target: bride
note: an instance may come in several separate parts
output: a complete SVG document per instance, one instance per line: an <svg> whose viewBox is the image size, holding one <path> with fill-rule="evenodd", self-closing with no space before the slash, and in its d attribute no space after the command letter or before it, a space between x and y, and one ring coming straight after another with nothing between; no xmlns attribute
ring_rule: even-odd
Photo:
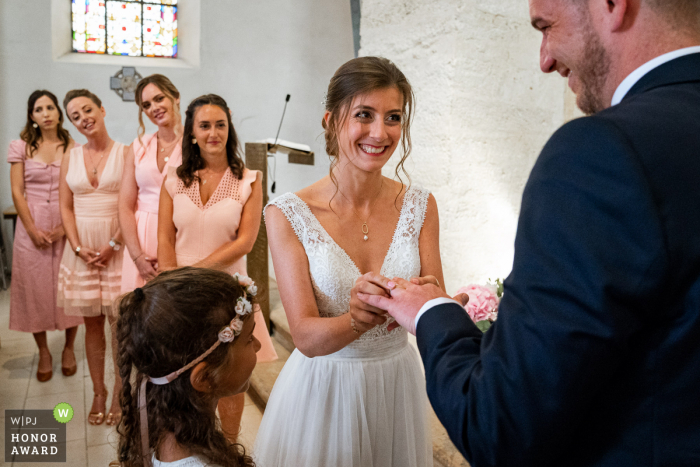
<svg viewBox="0 0 700 467"><path fill-rule="evenodd" d="M432 443L427 415L427 397L420 361L403 328L388 331L386 319L366 312L372 308L356 299L357 292L389 295L385 277L434 276L427 279L444 284L439 251L439 227L437 207L433 196L421 188L409 187L383 176L381 171L399 145L403 150L396 172L397 178L410 151L410 122L413 106L413 90L401 71L391 61L376 57L360 57L347 62L339 68L329 83L324 120L326 151L332 158L330 175L295 194L287 193L269 204L265 212L269 242L283 306L287 314L296 348L281 372L272 391L258 433L254 454L258 466L418 467L432 466Z"/></svg>

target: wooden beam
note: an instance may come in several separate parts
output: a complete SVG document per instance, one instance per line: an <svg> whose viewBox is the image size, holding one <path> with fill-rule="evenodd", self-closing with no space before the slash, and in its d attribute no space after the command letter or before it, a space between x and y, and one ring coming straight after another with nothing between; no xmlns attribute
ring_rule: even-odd
<svg viewBox="0 0 700 467"><path fill-rule="evenodd" d="M256 300L261 308L269 332L270 329L270 307L269 284L268 243L264 217L262 217L259 233L252 250L247 256L247 273L255 282L258 288ZM251 170L258 170L262 172L263 207L268 204L268 178L267 161L268 143L245 143L245 159L246 167Z"/></svg>

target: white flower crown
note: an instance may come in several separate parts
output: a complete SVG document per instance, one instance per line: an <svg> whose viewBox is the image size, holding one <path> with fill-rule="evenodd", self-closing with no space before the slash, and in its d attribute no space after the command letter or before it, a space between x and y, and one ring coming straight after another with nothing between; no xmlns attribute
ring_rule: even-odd
<svg viewBox="0 0 700 467"><path fill-rule="evenodd" d="M257 287L251 278L234 272L233 276L239 284L245 288L244 296L238 298L235 307L236 315L226 327L222 328L218 335L219 341L226 343L232 342L241 332L243 327L243 318L254 310L251 303L247 298L247 293L254 297L257 293Z"/></svg>

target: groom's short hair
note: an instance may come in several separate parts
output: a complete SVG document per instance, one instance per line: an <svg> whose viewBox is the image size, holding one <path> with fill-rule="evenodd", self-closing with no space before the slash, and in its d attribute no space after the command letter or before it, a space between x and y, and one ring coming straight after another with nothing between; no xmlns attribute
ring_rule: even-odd
<svg viewBox="0 0 700 467"><path fill-rule="evenodd" d="M700 0L641 0L663 16L673 25L688 28L693 28L696 32L700 27Z"/></svg>
<svg viewBox="0 0 700 467"><path fill-rule="evenodd" d="M645 4L655 11L676 29L691 30L696 32L700 31L700 0L640 0ZM582 7L588 5L588 0L571 0Z"/></svg>

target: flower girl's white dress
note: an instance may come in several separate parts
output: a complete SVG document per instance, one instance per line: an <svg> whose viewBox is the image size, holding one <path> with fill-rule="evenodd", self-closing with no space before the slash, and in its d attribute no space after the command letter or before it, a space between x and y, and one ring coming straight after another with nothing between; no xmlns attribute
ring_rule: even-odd
<svg viewBox="0 0 700 467"><path fill-rule="evenodd" d="M326 356L308 358L295 349L280 374L270 396L258 433L254 450L254 457L258 467L417 467L432 466L432 443L427 415L427 396L419 355L408 342L406 331L402 328L387 332L387 323L365 333L361 338L337 352ZM351 289L361 274L356 265L328 234L305 203L294 194L288 193L270 203L282 211L294 229L307 254L314 293L321 317L335 317L348 312ZM411 187L406 193L394 236L380 272L383 276L408 278L420 275L419 237L427 206L428 191Z"/></svg>

